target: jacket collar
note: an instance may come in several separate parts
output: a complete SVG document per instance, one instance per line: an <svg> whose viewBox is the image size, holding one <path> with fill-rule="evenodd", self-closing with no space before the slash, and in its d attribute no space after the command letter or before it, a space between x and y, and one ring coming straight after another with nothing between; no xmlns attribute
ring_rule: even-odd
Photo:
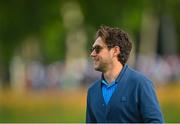
<svg viewBox="0 0 180 124"><path fill-rule="evenodd" d="M122 69L115 81L115 83L121 82L120 81L126 71L128 67L128 64L125 64ZM104 77L102 73L101 77L101 81L106 79Z"/></svg>

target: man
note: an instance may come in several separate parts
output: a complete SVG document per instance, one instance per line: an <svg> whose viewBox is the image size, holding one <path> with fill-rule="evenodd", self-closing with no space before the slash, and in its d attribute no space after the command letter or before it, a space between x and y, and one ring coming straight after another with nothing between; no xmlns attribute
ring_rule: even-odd
<svg viewBox="0 0 180 124"><path fill-rule="evenodd" d="M93 84L88 90L87 100L86 121L88 123L115 123L113 122L122 123L130 123L134 122L139 123L163 123L163 119L162 114L160 110L159 104L154 90L152 82L142 74L130 68L126 63L128 59L132 46L132 44L128 36L125 32L118 28L113 28L106 26L101 26L97 33L96 40L92 46L92 50L91 57L92 57L95 70L102 72L101 79L97 80Z"/></svg>

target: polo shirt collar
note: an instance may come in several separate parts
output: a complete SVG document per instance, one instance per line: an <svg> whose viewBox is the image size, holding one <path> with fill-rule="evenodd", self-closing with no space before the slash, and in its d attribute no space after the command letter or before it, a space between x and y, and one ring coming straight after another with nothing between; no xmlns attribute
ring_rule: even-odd
<svg viewBox="0 0 180 124"><path fill-rule="evenodd" d="M109 83L104 79L102 79L101 82L103 84L108 88L116 84L116 83L117 82L113 81L110 83Z"/></svg>

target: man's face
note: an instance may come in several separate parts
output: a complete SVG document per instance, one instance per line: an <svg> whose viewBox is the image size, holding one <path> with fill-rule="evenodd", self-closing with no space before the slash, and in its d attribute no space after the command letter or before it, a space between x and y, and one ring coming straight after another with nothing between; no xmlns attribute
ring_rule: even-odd
<svg viewBox="0 0 180 124"><path fill-rule="evenodd" d="M95 70L103 72L107 71L109 69L112 62L112 54L111 50L109 50L101 37L98 37L94 43L92 47L92 51L90 55L92 57L93 61L93 63Z"/></svg>

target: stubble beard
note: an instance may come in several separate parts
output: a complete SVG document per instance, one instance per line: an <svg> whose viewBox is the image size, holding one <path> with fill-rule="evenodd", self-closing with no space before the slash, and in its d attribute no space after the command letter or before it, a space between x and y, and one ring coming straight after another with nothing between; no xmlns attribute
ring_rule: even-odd
<svg viewBox="0 0 180 124"><path fill-rule="evenodd" d="M106 70L106 63L98 63L98 65L94 65L94 69L97 71L104 73Z"/></svg>

